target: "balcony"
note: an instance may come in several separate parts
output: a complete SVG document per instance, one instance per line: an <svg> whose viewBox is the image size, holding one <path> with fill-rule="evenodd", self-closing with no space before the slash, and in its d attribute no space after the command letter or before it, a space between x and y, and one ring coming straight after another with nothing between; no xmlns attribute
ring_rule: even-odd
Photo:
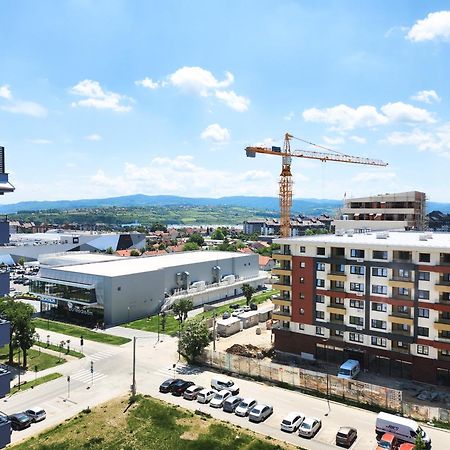
<svg viewBox="0 0 450 450"><path fill-rule="evenodd" d="M405 354L410 354L410 350L409 345L406 347L401 346L397 346L393 344L391 348L392 351L395 352Z"/></svg>
<svg viewBox="0 0 450 450"><path fill-rule="evenodd" d="M329 272L327 275L327 279L330 281L338 281L345 282L347 278L346 274L343 272Z"/></svg>
<svg viewBox="0 0 450 450"><path fill-rule="evenodd" d="M273 275L284 276L290 276L292 275L292 271L290 269L286 269L275 267L272 269L272 273Z"/></svg>
<svg viewBox="0 0 450 450"><path fill-rule="evenodd" d="M288 291L290 292L292 288L290 284L285 284L281 282L278 280L274 280L272 284L272 289L274 289L282 291Z"/></svg>
<svg viewBox="0 0 450 450"><path fill-rule="evenodd" d="M434 328L439 331L445 331L450 332L450 321L449 319L439 318L438 320L434 322Z"/></svg>
<svg viewBox="0 0 450 450"><path fill-rule="evenodd" d="M414 282L409 278L391 277L393 278L389 279L388 284L390 287L397 288L405 288L412 289L414 286Z"/></svg>
<svg viewBox="0 0 450 450"><path fill-rule="evenodd" d="M290 300L280 296L278 296L272 298L272 303L275 305L289 307L291 306L291 302Z"/></svg>
<svg viewBox="0 0 450 450"><path fill-rule="evenodd" d="M413 325L413 318L408 314L393 313L392 315L389 315L388 320L390 323L401 324L405 324L411 326Z"/></svg>
<svg viewBox="0 0 450 450"><path fill-rule="evenodd" d="M344 325L344 319L342 316L342 319L334 318L336 317L331 317L329 321L329 323L336 324Z"/></svg>
<svg viewBox="0 0 450 450"><path fill-rule="evenodd" d="M275 310L277 311L273 311L272 315L272 319L282 321L286 321L290 322L291 320L291 313L284 312L280 310Z"/></svg>
<svg viewBox="0 0 450 450"><path fill-rule="evenodd" d="M438 281L440 282L435 285L435 290L442 293L450 293L450 281Z"/></svg>
<svg viewBox="0 0 450 450"><path fill-rule="evenodd" d="M273 253L272 258L277 261L292 261L292 255L288 255L279 253Z"/></svg>
<svg viewBox="0 0 450 450"><path fill-rule="evenodd" d="M442 361L446 361L450 362L450 355L446 355L441 352L442 351L438 351L438 360Z"/></svg>
<svg viewBox="0 0 450 450"><path fill-rule="evenodd" d="M394 335L404 336L408 336L408 337L412 336L411 332L413 331L411 330L405 330L401 328L392 328L392 329L391 333Z"/></svg>

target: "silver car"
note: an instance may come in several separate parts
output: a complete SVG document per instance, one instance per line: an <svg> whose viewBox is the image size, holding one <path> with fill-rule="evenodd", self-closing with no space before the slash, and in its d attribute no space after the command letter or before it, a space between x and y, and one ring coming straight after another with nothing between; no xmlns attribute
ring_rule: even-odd
<svg viewBox="0 0 450 450"><path fill-rule="evenodd" d="M248 417L250 421L255 422L261 422L263 421L273 413L273 407L269 405L263 404L257 404L250 412Z"/></svg>
<svg viewBox="0 0 450 450"><path fill-rule="evenodd" d="M27 409L24 413L31 418L32 422L38 422L43 420L46 418L46 414L45 410L41 407L34 407Z"/></svg>
<svg viewBox="0 0 450 450"><path fill-rule="evenodd" d="M317 418L305 418L301 425L300 426L298 432L299 432L299 436L310 438L314 437L320 429L321 427L321 420Z"/></svg>
<svg viewBox="0 0 450 450"><path fill-rule="evenodd" d="M210 402L210 406L216 408L221 408L226 399L232 395L230 391L226 390L222 390L218 392L217 392Z"/></svg>
<svg viewBox="0 0 450 450"><path fill-rule="evenodd" d="M195 400L197 397L198 393L204 389L202 386L195 385L191 385L193 386L188 387L184 393L183 396L184 399L191 400Z"/></svg>
<svg viewBox="0 0 450 450"><path fill-rule="evenodd" d="M208 388L201 390L197 395L197 401L200 403L206 404L207 403L214 397L217 392L216 390L212 389L206 389Z"/></svg>
<svg viewBox="0 0 450 450"><path fill-rule="evenodd" d="M236 396L232 396L225 400L225 401L223 405L223 410L226 412L230 412L230 413L234 412L237 407L242 401L242 397Z"/></svg>
<svg viewBox="0 0 450 450"><path fill-rule="evenodd" d="M251 398L244 398L235 410L235 414L243 417L247 416L254 406L256 406L257 402L255 399Z"/></svg>

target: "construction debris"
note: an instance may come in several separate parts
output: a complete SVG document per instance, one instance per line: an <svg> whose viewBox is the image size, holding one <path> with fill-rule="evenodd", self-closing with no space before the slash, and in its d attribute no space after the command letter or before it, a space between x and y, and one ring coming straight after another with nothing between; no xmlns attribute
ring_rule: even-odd
<svg viewBox="0 0 450 450"><path fill-rule="evenodd" d="M253 345L249 344L246 345L234 344L226 350L227 353L250 358L262 359L272 354L273 350L272 348L266 349L262 349Z"/></svg>

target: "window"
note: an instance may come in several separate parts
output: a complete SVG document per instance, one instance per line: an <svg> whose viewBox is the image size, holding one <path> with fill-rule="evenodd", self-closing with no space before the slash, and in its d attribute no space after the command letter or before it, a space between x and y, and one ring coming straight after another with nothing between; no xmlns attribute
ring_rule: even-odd
<svg viewBox="0 0 450 450"><path fill-rule="evenodd" d="M364 258L364 250L358 249L351 249L351 250L350 254L352 258Z"/></svg>
<svg viewBox="0 0 450 450"><path fill-rule="evenodd" d="M419 307L418 310L418 317L429 318L429 309Z"/></svg>
<svg viewBox="0 0 450 450"><path fill-rule="evenodd" d="M325 315L324 311L316 311L316 319L324 320L325 319Z"/></svg>
<svg viewBox="0 0 450 450"><path fill-rule="evenodd" d="M350 289L351 291L362 292L364 291L364 284L360 283L350 283Z"/></svg>
<svg viewBox="0 0 450 450"><path fill-rule="evenodd" d="M430 272L427 272L419 271L419 280L425 281L429 281L430 279Z"/></svg>
<svg viewBox="0 0 450 450"><path fill-rule="evenodd" d="M424 299L428 300L429 298L429 291L425 290L418 290L418 298L420 299Z"/></svg>
<svg viewBox="0 0 450 450"><path fill-rule="evenodd" d="M325 271L325 264L323 263L318 262L317 264L316 262L316 270L319 271Z"/></svg>
<svg viewBox="0 0 450 450"><path fill-rule="evenodd" d="M304 315L305 312L303 308L300 308L299 310L299 314L302 315Z"/></svg>
<svg viewBox="0 0 450 450"><path fill-rule="evenodd" d="M317 247L317 255L320 256L324 256L325 254L325 248L323 247Z"/></svg>
<svg viewBox="0 0 450 450"><path fill-rule="evenodd" d="M300 277L299 282L301 283L299 284L304 284L305 280L304 277Z"/></svg>
<svg viewBox="0 0 450 450"><path fill-rule="evenodd" d="M349 323L352 325L358 326L362 327L364 324L364 319L361 317L354 316L350 316L349 319Z"/></svg>
<svg viewBox="0 0 450 450"><path fill-rule="evenodd" d="M397 312L401 314L409 314L409 307L405 305L400 305L398 306L397 307Z"/></svg>
<svg viewBox="0 0 450 450"><path fill-rule="evenodd" d="M371 327L373 328L386 330L387 326L387 323L384 321L373 319L371 321Z"/></svg>
<svg viewBox="0 0 450 450"><path fill-rule="evenodd" d="M372 293L377 294L387 295L387 286L379 285L372 285Z"/></svg>
<svg viewBox="0 0 450 450"><path fill-rule="evenodd" d="M405 278L409 279L410 275L410 273L408 269L398 269L398 277L401 278Z"/></svg>
<svg viewBox="0 0 450 450"><path fill-rule="evenodd" d="M387 304L384 303L372 302L372 311L385 312L387 312Z"/></svg>
<svg viewBox="0 0 450 450"><path fill-rule="evenodd" d="M388 272L387 268L377 267L373 267L372 270L372 276L383 277L387 277L387 272Z"/></svg>
<svg viewBox="0 0 450 450"><path fill-rule="evenodd" d="M342 281L333 281L335 280L331 281L331 289L344 290L345 287L345 283Z"/></svg>
<svg viewBox="0 0 450 450"><path fill-rule="evenodd" d="M344 298L338 297L335 297L331 298L331 303L337 304L340 305L344 305Z"/></svg>
<svg viewBox="0 0 450 450"><path fill-rule="evenodd" d="M364 309L364 302L360 300L358 300L350 299L350 307L360 309Z"/></svg>
<svg viewBox="0 0 450 450"><path fill-rule="evenodd" d="M301 323L299 323L298 326L299 330L304 330L305 329L305 325Z"/></svg>
<svg viewBox="0 0 450 450"><path fill-rule="evenodd" d="M429 329L425 327L417 327L417 332L418 336L422 336L427 337L429 336Z"/></svg>
<svg viewBox="0 0 450 450"><path fill-rule="evenodd" d="M403 296L408 296L410 295L410 291L409 288L404 288L400 287L399 289L398 287L398 295Z"/></svg>
<svg viewBox="0 0 450 450"><path fill-rule="evenodd" d="M306 263L303 261L301 262L300 263L300 268L305 268L306 267Z"/></svg>
<svg viewBox="0 0 450 450"><path fill-rule="evenodd" d="M350 268L350 272L351 274L364 275L365 271L365 267L363 266L351 266Z"/></svg>
<svg viewBox="0 0 450 450"><path fill-rule="evenodd" d="M289 329L289 322L287 321L282 321L282 327L286 329Z"/></svg>
<svg viewBox="0 0 450 450"><path fill-rule="evenodd" d="M323 279L317 279L316 282L316 287L322 287L322 289L325 285L325 280Z"/></svg>
<svg viewBox="0 0 450 450"><path fill-rule="evenodd" d="M430 261L430 254L428 253L419 253L419 262L425 262L429 263Z"/></svg>
<svg viewBox="0 0 450 450"><path fill-rule="evenodd" d="M388 252L386 251L382 251L374 250L372 255L373 259L383 260L387 260L388 258Z"/></svg>
<svg viewBox="0 0 450 450"><path fill-rule="evenodd" d="M417 354L426 355L430 354L429 353L429 347L427 346L421 345L417 345Z"/></svg>
<svg viewBox="0 0 450 450"><path fill-rule="evenodd" d="M324 303L325 301L325 297L322 295L316 295L316 302L319 303Z"/></svg>
<svg viewBox="0 0 450 450"><path fill-rule="evenodd" d="M324 329L321 327L317 326L316 329L316 334L322 336L324 335Z"/></svg>
<svg viewBox="0 0 450 450"><path fill-rule="evenodd" d="M350 332L349 335L349 339L351 342L355 342L362 343L364 342L364 335L358 333Z"/></svg>
<svg viewBox="0 0 450 450"><path fill-rule="evenodd" d="M306 251L305 247L304 246L300 246L300 253L305 253Z"/></svg>
<svg viewBox="0 0 450 450"><path fill-rule="evenodd" d="M300 292L299 295L299 297L301 300L305 298L305 294L302 292Z"/></svg>
<svg viewBox="0 0 450 450"><path fill-rule="evenodd" d="M375 346L382 347L386 347L387 343L386 339L384 338L383 338L372 336L371 339L371 344Z"/></svg>

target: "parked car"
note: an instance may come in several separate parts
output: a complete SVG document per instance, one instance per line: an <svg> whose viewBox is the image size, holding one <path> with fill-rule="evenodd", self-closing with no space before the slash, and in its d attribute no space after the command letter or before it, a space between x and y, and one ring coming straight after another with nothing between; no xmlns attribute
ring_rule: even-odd
<svg viewBox="0 0 450 450"><path fill-rule="evenodd" d="M336 445L342 445L340 446L350 447L357 438L357 431L355 428L349 427L341 427L338 431L336 435Z"/></svg>
<svg viewBox="0 0 450 450"><path fill-rule="evenodd" d="M227 311L225 311L222 315L222 319L227 319L231 317L231 314Z"/></svg>
<svg viewBox="0 0 450 450"><path fill-rule="evenodd" d="M233 381L229 379L224 379L219 378L215 379L211 379L211 387L219 391L225 389L229 391L234 395L238 394L240 389L239 388Z"/></svg>
<svg viewBox="0 0 450 450"><path fill-rule="evenodd" d="M293 432L297 431L297 430L305 418L305 415L299 412L291 412L282 420L281 425L281 430L284 431L289 432Z"/></svg>
<svg viewBox="0 0 450 450"><path fill-rule="evenodd" d="M205 404L209 402L214 396L217 392L216 390L212 389L206 389L208 388L201 390L197 395L197 400L199 403L203 403Z"/></svg>
<svg viewBox="0 0 450 450"><path fill-rule="evenodd" d="M27 415L31 418L32 422L35 423L43 420L46 418L46 414L45 410L41 407L36 406L38 407L33 407L26 410L25 413Z"/></svg>
<svg viewBox="0 0 450 450"><path fill-rule="evenodd" d="M321 427L321 420L317 418L305 418L299 428L299 436L310 438L314 437L320 429Z"/></svg>
<svg viewBox="0 0 450 450"><path fill-rule="evenodd" d="M263 404L258 404L250 411L248 416L250 421L255 422L261 422L263 421L273 413L273 407L269 405Z"/></svg>
<svg viewBox="0 0 450 450"><path fill-rule="evenodd" d="M235 414L239 416L243 416L243 417L247 416L252 409L256 406L257 402L255 399L251 398L244 398L235 410Z"/></svg>
<svg viewBox="0 0 450 450"><path fill-rule="evenodd" d="M338 378L348 379L352 379L356 378L360 371L360 365L359 361L355 360L349 359L342 364L339 369L338 374L337 373Z"/></svg>
<svg viewBox="0 0 450 450"><path fill-rule="evenodd" d="M398 450L415 450L415 445L411 443L402 443L398 448Z"/></svg>
<svg viewBox="0 0 450 450"><path fill-rule="evenodd" d="M251 307L248 305L244 306L242 308L244 312L246 312L251 311Z"/></svg>
<svg viewBox="0 0 450 450"><path fill-rule="evenodd" d="M236 396L232 396L225 400L225 401L223 405L223 410L226 412L234 412L237 407L242 401L242 397Z"/></svg>
<svg viewBox="0 0 450 450"><path fill-rule="evenodd" d="M171 387L175 384L174 383L182 380L170 378L166 380L159 386L159 391L162 393L167 393L171 391Z"/></svg>
<svg viewBox="0 0 450 450"><path fill-rule="evenodd" d="M26 414L23 412L19 412L21 413L18 413L7 416L9 421L11 422L11 428L14 430L22 430L29 427L32 423L32 419Z"/></svg>
<svg viewBox="0 0 450 450"><path fill-rule="evenodd" d="M223 405L226 399L232 395L230 391L223 389L215 394L213 398L212 398L210 402L210 406L216 408L221 408Z"/></svg>
<svg viewBox="0 0 450 450"><path fill-rule="evenodd" d="M378 442L377 450L396 450L398 446L398 442L396 437L394 434L390 433L385 433Z"/></svg>
<svg viewBox="0 0 450 450"><path fill-rule="evenodd" d="M234 310L232 314L233 317L236 317L240 315L245 312L244 309L241 308L237 308L239 309Z"/></svg>
<svg viewBox="0 0 450 450"><path fill-rule="evenodd" d="M234 310L240 308L240 305L238 304L232 304L231 303L230 308Z"/></svg>
<svg viewBox="0 0 450 450"><path fill-rule="evenodd" d="M257 310L258 308L257 304L255 303L250 303L250 309L253 310Z"/></svg>
<svg viewBox="0 0 450 450"><path fill-rule="evenodd" d="M179 396L183 395L186 389L195 384L191 381L187 381L180 379L175 382L171 389L172 395Z"/></svg>
<svg viewBox="0 0 450 450"><path fill-rule="evenodd" d="M202 386L196 385L195 384L189 387L184 391L183 398L189 400L195 400L197 397L198 393L204 389Z"/></svg>

